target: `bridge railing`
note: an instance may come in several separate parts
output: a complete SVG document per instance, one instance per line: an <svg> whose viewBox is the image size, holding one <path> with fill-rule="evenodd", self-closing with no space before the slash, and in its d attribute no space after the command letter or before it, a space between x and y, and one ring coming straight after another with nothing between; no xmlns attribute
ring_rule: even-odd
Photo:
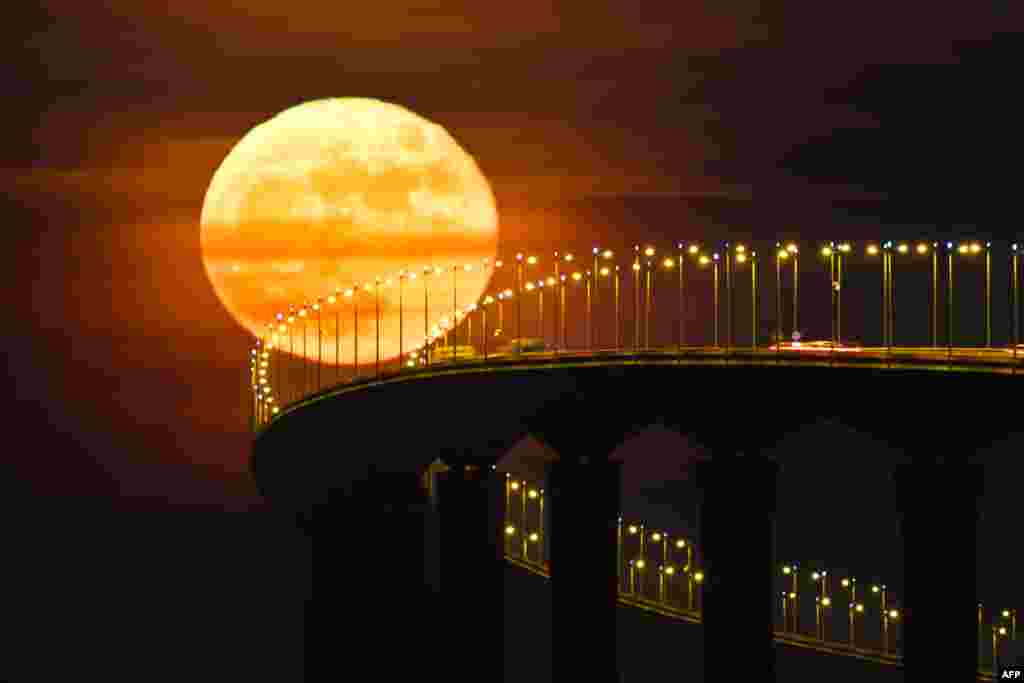
<svg viewBox="0 0 1024 683"><path fill-rule="evenodd" d="M989 242L882 242L865 245L863 252L844 241L810 246L779 242L759 249L734 242L707 246L680 243L667 250L635 245L627 261L611 250L595 248L584 258L556 251L550 259L518 253L511 259L408 269L312 297L301 304L281 302L279 312L258 331L243 382L253 429L261 429L285 409L331 387L454 363L483 363L600 353L724 356L728 358L830 360L985 367L1014 373L1024 366L1021 319L1024 244L993 245ZM842 323L851 259L862 252L859 268L877 268L882 281L881 316L876 330L860 330L861 337L877 332L878 343L871 347L852 342ZM916 304L928 312L930 345L907 347L905 330L897 327L895 273L914 260L931 264L930 300ZM985 285L982 306L968 306L969 311L984 310L984 345L963 347L970 332L955 308L954 271L959 267L972 267L970 261L984 262ZM816 342L801 336L800 293L808 287L829 288L831 333ZM997 333L993 330L992 255L1007 260L1010 290ZM774 262L774 304L764 316L761 262ZM815 258L827 265L827 275L804 268L801 281L800 259ZM749 307L749 320L737 322L737 291ZM709 291L711 302L695 302L690 293L694 287ZM465 291L468 274L484 292ZM697 305L704 314L695 325L689 308Z"/></svg>
<svg viewBox="0 0 1024 683"><path fill-rule="evenodd" d="M777 600L775 639L790 646L810 648L834 655L856 657L894 665L902 664L902 609L898 599L883 580L859 581L857 577L800 562L781 563L775 577ZM642 521L618 518L618 561L620 602L697 623L702 622L702 590L706 576L701 566L699 546L685 535L650 527ZM551 576L545 549L545 495L541 484L507 473L505 487L505 559L545 576ZM991 678L999 645L1004 640L1016 640L1017 608L985 609L981 602L977 609L979 676ZM813 603L814 620L806 619L805 609Z"/></svg>

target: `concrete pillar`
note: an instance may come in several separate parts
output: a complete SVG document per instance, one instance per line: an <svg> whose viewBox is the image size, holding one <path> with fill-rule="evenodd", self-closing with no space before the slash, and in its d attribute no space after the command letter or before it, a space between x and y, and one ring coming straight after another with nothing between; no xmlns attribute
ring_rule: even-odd
<svg viewBox="0 0 1024 683"><path fill-rule="evenodd" d="M897 492L902 512L901 531L905 548L902 620L905 675L907 683L941 680L973 680L978 667L976 577L978 498L984 489L984 473L981 465L926 463L899 466L896 471Z"/></svg>
<svg viewBox="0 0 1024 683"><path fill-rule="evenodd" d="M438 499L440 518L441 556L441 613L433 627L441 630L445 651L443 679L501 681L504 675L504 578L505 566L503 550L504 500L504 474L496 472L487 463L471 464L447 459L450 470L438 474Z"/></svg>
<svg viewBox="0 0 1024 683"><path fill-rule="evenodd" d="M621 464L568 457L563 452L562 461L548 465L550 513L550 551L552 602L552 681L580 680L590 683L618 683L616 608L617 600L617 524L621 493Z"/></svg>
<svg viewBox="0 0 1024 683"><path fill-rule="evenodd" d="M696 464L697 484L702 490L703 500L700 518L701 560L699 567L706 574L702 591L705 652L704 681L775 680L775 659L773 641L775 597L773 588L774 552L774 528L777 464L764 459L715 454L712 460Z"/></svg>

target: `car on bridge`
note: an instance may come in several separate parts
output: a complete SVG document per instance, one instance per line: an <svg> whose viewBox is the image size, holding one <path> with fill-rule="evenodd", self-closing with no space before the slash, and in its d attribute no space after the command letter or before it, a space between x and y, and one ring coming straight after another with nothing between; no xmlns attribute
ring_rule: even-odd
<svg viewBox="0 0 1024 683"><path fill-rule="evenodd" d="M513 354L517 352L517 346L523 353L536 352L541 352L549 350L547 345L543 339L535 338L524 338L522 339L511 339L499 345L495 351L495 355Z"/></svg>
<svg viewBox="0 0 1024 683"><path fill-rule="evenodd" d="M812 341L808 342L794 341L792 342L784 342L780 345L774 343L767 348L772 351L780 350L785 351L810 352L855 352L864 351L863 347L854 342L846 343L842 342L834 343L830 341Z"/></svg>
<svg viewBox="0 0 1024 683"><path fill-rule="evenodd" d="M430 363L439 363L450 362L454 359L455 362L462 362L470 360L482 359L482 356L473 345L456 345L453 352L453 347L449 345L435 347L430 354Z"/></svg>

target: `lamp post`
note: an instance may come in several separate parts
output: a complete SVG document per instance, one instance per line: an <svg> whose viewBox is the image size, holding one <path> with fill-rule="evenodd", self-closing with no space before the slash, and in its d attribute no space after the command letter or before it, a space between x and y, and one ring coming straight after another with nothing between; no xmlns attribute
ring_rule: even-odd
<svg viewBox="0 0 1024 683"><path fill-rule="evenodd" d="M1003 609L1001 612L1001 616L1004 620L1008 620L1010 624L1009 637L1012 640L1016 640L1016 609Z"/></svg>
<svg viewBox="0 0 1024 683"><path fill-rule="evenodd" d="M986 242L984 247L985 255L985 323L986 328L985 341L986 348L991 348L992 343L991 304L991 242Z"/></svg>
<svg viewBox="0 0 1024 683"><path fill-rule="evenodd" d="M782 300L781 275L782 261L788 258L789 252L781 248L780 244L776 243L777 250L776 253L776 351L781 350L783 324L782 317Z"/></svg>
<svg viewBox="0 0 1024 683"><path fill-rule="evenodd" d="M374 293L375 301L375 335L376 339L375 350L375 375L379 380L380 370L380 344L381 340L380 331L380 295L381 279L378 275L375 279Z"/></svg>
<svg viewBox="0 0 1024 683"><path fill-rule="evenodd" d="M821 249L821 254L829 259L830 275L830 305L831 327L831 343L833 350L837 340L837 317L836 313L838 284L836 277L836 251L834 242L831 242Z"/></svg>
<svg viewBox="0 0 1024 683"><path fill-rule="evenodd" d="M947 250L949 254L947 291L948 295L949 334L948 355L951 357L953 324L952 325L954 296L953 283L953 254L952 243L947 242ZM990 346L991 338L990 310L991 306L990 263L990 243L986 243L985 249L986 255L985 313L986 317L986 347ZM957 244L956 252L962 255L976 255L982 251L983 247L977 242Z"/></svg>
<svg viewBox="0 0 1024 683"><path fill-rule="evenodd" d="M640 324L639 320L640 298L640 264L639 245L634 246L635 255L634 262L632 266L634 273L634 288L633 286L634 300L633 312L634 332L633 351L635 354L639 347L640 341Z"/></svg>
<svg viewBox="0 0 1024 683"><path fill-rule="evenodd" d="M533 282L527 281L524 286L525 291L528 293L533 292L537 287Z"/></svg>
<svg viewBox="0 0 1024 683"><path fill-rule="evenodd" d="M571 276L571 280L575 283L579 283L583 281L583 273L579 271L574 271ZM584 324L584 328L586 328L586 318ZM566 340L566 346L568 349L567 338ZM583 331L586 332L586 329Z"/></svg>
<svg viewBox="0 0 1024 683"><path fill-rule="evenodd" d="M734 294L732 268L733 254L733 249L730 248L730 244L726 241L724 248L726 299L726 346L727 352L730 351L734 343L733 332L733 302Z"/></svg>
<svg viewBox="0 0 1024 683"><path fill-rule="evenodd" d="M757 266L756 251L747 252L745 246L741 244L735 247L736 252L735 256L736 266L738 268L749 260L751 269L751 347L756 350L757 346L757 315L758 311L757 298Z"/></svg>
<svg viewBox="0 0 1024 683"><path fill-rule="evenodd" d="M601 252L602 258L606 261L610 261L614 256L614 251L606 249ZM595 276L597 273L606 274L602 271L610 270L610 266L604 266L599 270L597 269L596 258L595 261ZM614 347L618 347L619 342L617 329L618 327L618 323L616 323L616 339ZM600 326L595 327L595 344L599 344L596 333ZM616 308L616 317L618 314L617 291L615 300ZM595 290L595 307L597 298ZM618 272L618 267L615 265L615 271ZM596 288L599 283L595 283ZM617 286L617 278L616 280L616 288Z"/></svg>
<svg viewBox="0 0 1024 683"><path fill-rule="evenodd" d="M898 620L899 616L899 611L888 606L883 612L883 636L882 653L889 653L889 624Z"/></svg>
<svg viewBox="0 0 1024 683"><path fill-rule="evenodd" d="M484 299L481 309L482 315L482 345L484 360L486 361L488 357L488 349L487 338L488 334L487 325L487 307L495 302L494 296L488 295Z"/></svg>
<svg viewBox="0 0 1024 683"><path fill-rule="evenodd" d="M790 243L786 248L787 252L792 255L793 259L793 331L798 332L798 306L799 300L798 296L799 262L799 251L796 243Z"/></svg>
<svg viewBox="0 0 1024 683"><path fill-rule="evenodd" d="M1011 245L1011 260L1012 294L1011 299L1013 308L1012 317L1012 328L1013 352L1014 360L1016 363L1018 347L1020 343L1020 302L1019 289L1020 271L1019 260L1021 248L1019 244L1015 243Z"/></svg>
<svg viewBox="0 0 1024 683"><path fill-rule="evenodd" d="M782 574L791 578L791 584L788 595L792 609L792 632L799 633L799 606L798 599L799 589L798 580L799 566L795 563L791 565L784 565L782 568Z"/></svg>
<svg viewBox="0 0 1024 683"><path fill-rule="evenodd" d="M341 335L340 314L340 308L335 308L335 354L334 358L335 362L335 383L340 382L340 339ZM341 295L341 291L339 287L332 296L329 296L328 301L332 306L336 305Z"/></svg>
<svg viewBox="0 0 1024 683"><path fill-rule="evenodd" d="M714 315L713 319L714 323L713 329L714 335L714 347L719 349L720 345L719 328L720 323L719 304L719 262L720 258L718 253L713 253L712 258L714 289Z"/></svg>
<svg viewBox="0 0 1024 683"><path fill-rule="evenodd" d="M826 605L823 602L827 595L827 588L826 584L827 578L827 571L816 571L812 573L812 578L815 582L817 595L815 600L816 606L816 637L820 640L824 640L824 629L823 610Z"/></svg>
<svg viewBox="0 0 1024 683"><path fill-rule="evenodd" d="M597 327L596 322L592 314L594 309L590 309L588 313L590 317L591 328L589 333L590 339L590 346L592 349L597 347L598 343ZM593 261L593 270L592 268L593 277L597 278L600 269L598 261L600 251L598 247L594 247L592 251ZM593 285L593 291L590 297L592 301L591 305L596 308L598 301L598 294L597 279Z"/></svg>
<svg viewBox="0 0 1024 683"><path fill-rule="evenodd" d="M321 380L322 352L322 324L321 305L322 299L318 298L316 302L313 304L313 308L316 312L317 316L317 361L316 376L317 392L322 387Z"/></svg>
<svg viewBox="0 0 1024 683"><path fill-rule="evenodd" d="M522 345L521 320L521 302L523 282L522 284L523 253L516 253L516 315L517 319L515 352L517 356L520 354Z"/></svg>
<svg viewBox="0 0 1024 683"><path fill-rule="evenodd" d="M678 271L677 332L678 337L677 344L677 349L680 353L684 345L685 313L684 284L684 268L685 266L683 242L677 243L678 257L677 259L679 267Z"/></svg>
<svg viewBox="0 0 1024 683"><path fill-rule="evenodd" d="M619 326L618 313L618 276L617 267L614 275L612 275L612 269L607 266L602 266L598 273L600 277L612 277L614 281L613 285L614 291L614 309L615 327L614 325L615 340L613 344L613 348L618 348L618 330Z"/></svg>
<svg viewBox="0 0 1024 683"><path fill-rule="evenodd" d="M937 348L938 344L938 274L939 270L938 259L938 242L933 242L931 246L931 275L932 279L931 286L931 339L933 348Z"/></svg>
<svg viewBox="0 0 1024 683"><path fill-rule="evenodd" d="M308 360L307 345L308 329L306 324L307 310L305 302L299 311L299 317L302 318L303 341L302 350L303 360L302 387L301 394L304 395L307 393L308 379L309 374L308 369Z"/></svg>
<svg viewBox="0 0 1024 683"><path fill-rule="evenodd" d="M998 650L1000 638L1007 636L1008 631L1005 626L993 626L992 629L993 634L992 637L992 667L993 675L995 675L999 667L999 661Z"/></svg>
<svg viewBox="0 0 1024 683"><path fill-rule="evenodd" d="M539 292L539 326L542 343L544 343L546 339L546 332L544 324L544 291L543 287L546 285L549 289L555 285L556 281L554 277L550 276L544 280L538 281L538 287L541 288Z"/></svg>
<svg viewBox="0 0 1024 683"><path fill-rule="evenodd" d="M593 328L592 297L592 284L593 276L591 271L587 271L585 275L586 305L585 315L586 317L586 348L591 351L594 345L592 336Z"/></svg>
<svg viewBox="0 0 1024 683"><path fill-rule="evenodd" d="M652 302L652 276L653 264L651 260L655 254L655 249L649 246L645 248L644 253L648 260L645 275L644 320L644 343L643 348L646 350L650 348L650 318Z"/></svg>
<svg viewBox="0 0 1024 683"><path fill-rule="evenodd" d="M851 648L856 648L856 616L864 614L864 604L852 602L849 605L849 616L850 644Z"/></svg>

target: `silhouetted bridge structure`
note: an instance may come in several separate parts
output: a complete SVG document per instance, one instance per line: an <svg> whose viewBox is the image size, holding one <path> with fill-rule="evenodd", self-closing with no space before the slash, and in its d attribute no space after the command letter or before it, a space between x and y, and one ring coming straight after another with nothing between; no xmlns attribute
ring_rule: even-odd
<svg viewBox="0 0 1024 683"><path fill-rule="evenodd" d="M318 593L320 615L344 611L352 588L367 579L354 549L371 553L383 594L374 593L373 613L403 615L388 622L387 635L413 640L427 628L451 629L451 676L498 679L503 652L500 600L505 566L510 562L550 577L553 680L617 680L615 609L620 603L703 624L705 660L742 657L743 670L759 676L774 669L774 642L903 668L911 680L970 680L992 667L978 656L985 642L1015 637L1015 610L982 613L975 596L974 563L959 565L957 583L942 582L934 552L954 538L960 550L974 548L982 468L967 463L978 449L1021 432L1019 339L1018 254L1013 250L1013 340L1008 346L902 348L890 345L872 348L843 345L834 307L832 339L824 345L784 347L775 340L770 348L718 344L686 346L678 317L676 345L620 344L620 316L613 348L569 349L564 336L532 353L523 343L496 355L484 351L460 358L457 326L419 346L411 366L405 362L324 384L310 382L310 353L298 361L271 330L253 351L250 375L254 392L254 472L266 496L308 519L318 540L318 567L330 578ZM757 455L784 435L821 418L833 418L887 442L902 453L895 469L905 555L904 596L884 595L825 574L815 582L815 634L793 627L792 618L807 609L807 590L781 584L783 568L773 550L777 463ZM620 517L620 468L606 457L628 436L655 421L688 436L711 455L693 467L702 493L699 543L659 530L659 539ZM422 588L409 572L423 552L416 549L426 502L422 476L438 458L448 466L436 489L440 514L443 615L410 615ZM525 435L534 435L558 454L544 485L519 482L523 502L533 489L548 509L532 528L511 514L512 480L495 470L497 460ZM869 643L859 630L862 623L878 623L886 636ZM691 555L682 563L666 539L683 540ZM809 576L810 568L788 565L788 578ZM529 554L547 536L551 556ZM313 366L342 379L338 364ZM706 681L736 676L705 669ZM460 321L470 335L473 307ZM651 542L662 546L662 557L650 555ZM289 396L282 411L273 398ZM587 330L593 319L588 296Z"/></svg>

